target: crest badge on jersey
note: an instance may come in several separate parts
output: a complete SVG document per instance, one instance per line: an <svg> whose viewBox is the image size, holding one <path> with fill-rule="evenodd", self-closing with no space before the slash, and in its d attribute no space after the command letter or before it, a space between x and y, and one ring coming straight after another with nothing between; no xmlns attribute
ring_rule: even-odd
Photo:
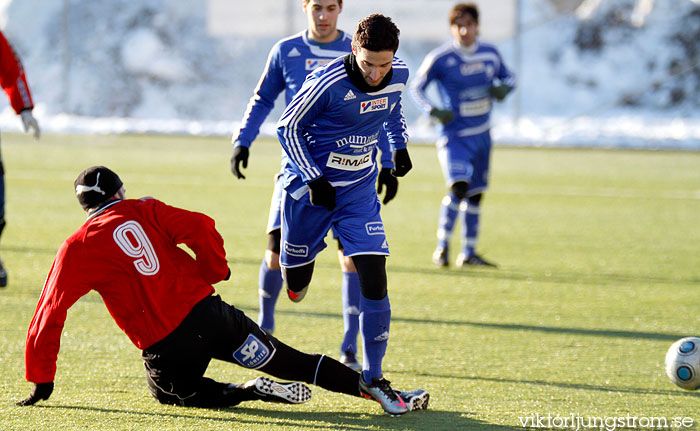
<svg viewBox="0 0 700 431"><path fill-rule="evenodd" d="M389 101L388 97L382 97L380 98L374 99L362 102L361 101L360 108L360 114L363 114L385 110L389 109Z"/></svg>
<svg viewBox="0 0 700 431"><path fill-rule="evenodd" d="M319 67L323 66L327 64L331 61L331 59L309 58L308 57L305 61L305 70L310 71L314 70Z"/></svg>
<svg viewBox="0 0 700 431"><path fill-rule="evenodd" d="M245 341L233 354L234 359L240 364L246 368L257 369L264 365L272 356L271 352L269 347L261 341L253 334L250 334Z"/></svg>

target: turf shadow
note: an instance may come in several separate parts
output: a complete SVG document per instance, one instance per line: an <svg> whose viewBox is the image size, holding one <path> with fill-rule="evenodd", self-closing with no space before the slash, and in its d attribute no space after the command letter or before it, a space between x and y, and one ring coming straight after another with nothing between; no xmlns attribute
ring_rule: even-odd
<svg viewBox="0 0 700 431"><path fill-rule="evenodd" d="M144 417L150 417L159 421L171 419L179 420L184 419L201 420L204 428L207 422L223 423L228 422L252 426L267 425L276 428L285 427L314 430L318 429L358 431L372 429L412 431L427 430L466 430L503 431L522 430L522 427L493 424L469 417L471 413L462 413L429 409L424 411L411 412L399 417L391 417L382 413L378 406L371 405L372 412L364 413L322 411L318 412L279 410L275 410L273 405L267 404L268 408L235 407L211 409L203 408L183 408L157 405L155 409L166 409L171 410L166 412L144 409L103 408L90 406L39 404L31 408L72 410L93 412L108 416L115 415L113 419L106 419L109 423L113 420L128 424L130 416L134 420L130 423L143 423ZM232 413L231 418L212 415L212 411ZM254 420L238 415L254 416L260 419Z"/></svg>
<svg viewBox="0 0 700 431"><path fill-rule="evenodd" d="M700 392L696 391L689 391L678 389L656 389L618 386L605 386L580 383L562 382L558 382L542 380L535 380L500 378L476 376L460 376L443 374L412 372L397 370L393 370L392 373L397 374L409 374L417 376L446 379L458 379L499 383L520 384L554 387L558 388L617 393L626 393L648 395L657 395L667 397L679 397L700 399Z"/></svg>
<svg viewBox="0 0 700 431"><path fill-rule="evenodd" d="M395 323L400 323L458 326L467 326L501 330L524 331L559 334L569 334L573 335L618 338L646 339L664 341L674 341L687 336L687 334L658 333L652 332L603 329L573 328L517 324L495 323L440 319L427 319L404 317L397 315L392 315L391 320ZM341 313L334 313L301 311L281 310L276 310L277 314L323 318L342 319ZM248 315L252 315L258 312L257 308L242 306L236 307L242 310Z"/></svg>

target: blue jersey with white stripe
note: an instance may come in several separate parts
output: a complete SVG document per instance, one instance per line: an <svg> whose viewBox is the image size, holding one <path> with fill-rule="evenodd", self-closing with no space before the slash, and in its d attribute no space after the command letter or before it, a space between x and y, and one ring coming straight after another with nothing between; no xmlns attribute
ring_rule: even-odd
<svg viewBox="0 0 700 431"><path fill-rule="evenodd" d="M455 113L455 119L443 127L442 134L448 137L472 136L489 130L492 99L488 90L498 81L512 88L515 86L515 77L505 66L499 53L493 45L477 42L474 50L460 46L456 41L451 41L432 51L427 55L410 87L411 94L421 109L427 113L434 107L426 95L426 88L434 81L437 85L441 99L442 109L449 109Z"/></svg>
<svg viewBox="0 0 700 431"><path fill-rule="evenodd" d="M386 132L392 150L405 149L407 141L406 125L402 110L401 95L408 78L408 67L398 58L393 59L391 77L386 86L377 91L363 92L352 81L345 64L351 56L335 60L310 74L301 89L287 107L277 125L278 136L288 158L284 168L284 187L293 197L298 198L308 190L305 184L323 175L334 187L341 187L367 180L375 181L376 165L373 155L383 128Z"/></svg>
<svg viewBox="0 0 700 431"><path fill-rule="evenodd" d="M241 128L233 141L240 145L249 147L256 137L262 124L273 108L276 99L281 92L285 91L285 105L289 103L301 87L307 75L315 69L328 63L335 58L343 56L351 51L351 36L341 31L340 37L330 43L320 44L309 39L306 30L295 35L281 40L271 49L264 71L250 100L244 115Z"/></svg>

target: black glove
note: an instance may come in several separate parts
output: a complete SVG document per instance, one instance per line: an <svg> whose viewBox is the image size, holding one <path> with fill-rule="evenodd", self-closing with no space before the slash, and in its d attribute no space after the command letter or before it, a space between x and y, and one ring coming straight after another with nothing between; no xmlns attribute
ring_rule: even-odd
<svg viewBox="0 0 700 431"><path fill-rule="evenodd" d="M393 152L392 156L395 167L391 170L391 174L396 177L402 177L406 175L411 169L412 165L409 154L407 149L401 149Z"/></svg>
<svg viewBox="0 0 700 431"><path fill-rule="evenodd" d="M502 101L511 90L511 86L510 88L509 86L502 84L494 86L493 86L489 88L489 94L493 97L499 101Z"/></svg>
<svg viewBox="0 0 700 431"><path fill-rule="evenodd" d="M242 163L243 168L247 168L249 152L249 150L246 146L238 145L240 146L235 146L231 160L231 170L234 175L239 179L245 179L245 177L242 173L239 166Z"/></svg>
<svg viewBox="0 0 700 431"><path fill-rule="evenodd" d="M396 196L398 189L398 181L395 176L391 174L392 168L382 168L378 176L377 191L378 194L381 194L385 185L386 187L386 192L384 198L382 202L386 205L390 201Z"/></svg>
<svg viewBox="0 0 700 431"><path fill-rule="evenodd" d="M307 184L310 191L310 201L312 205L322 206L331 211L335 208L336 193L334 187L322 176L312 181Z"/></svg>
<svg viewBox="0 0 700 431"><path fill-rule="evenodd" d="M19 406L26 406L35 404L38 400L48 400L52 392L54 387L54 382L48 383L35 383L33 388L29 396L25 399L16 403Z"/></svg>
<svg viewBox="0 0 700 431"><path fill-rule="evenodd" d="M441 124L446 125L454 119L455 115L451 110L442 109L436 108L432 108L429 115L436 118Z"/></svg>

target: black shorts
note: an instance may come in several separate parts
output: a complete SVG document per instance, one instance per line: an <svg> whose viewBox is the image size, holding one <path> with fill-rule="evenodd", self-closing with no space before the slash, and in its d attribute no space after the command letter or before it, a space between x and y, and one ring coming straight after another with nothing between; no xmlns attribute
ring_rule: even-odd
<svg viewBox="0 0 700 431"><path fill-rule="evenodd" d="M193 307L191 311L179 326L165 338L144 350L142 354L147 372L149 388L155 397L160 399L163 394L175 396L180 399L185 399L201 389L202 378L211 360L216 359L233 363L247 368L258 369L264 366L271 360L276 351L277 340L264 331L241 311L222 301L218 294L205 298Z"/></svg>

